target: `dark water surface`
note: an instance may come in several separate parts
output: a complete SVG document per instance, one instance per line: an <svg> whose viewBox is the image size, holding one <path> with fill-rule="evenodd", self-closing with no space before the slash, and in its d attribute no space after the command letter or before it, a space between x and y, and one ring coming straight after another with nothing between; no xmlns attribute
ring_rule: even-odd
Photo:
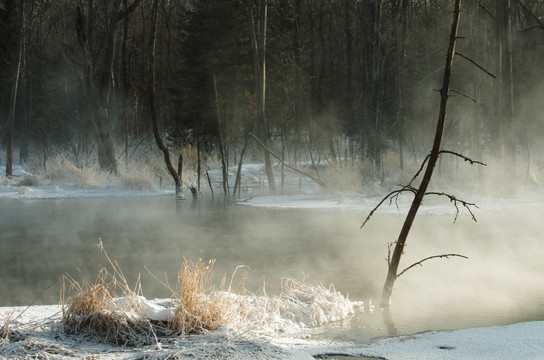
<svg viewBox="0 0 544 360"><path fill-rule="evenodd" d="M225 273L228 280L238 265L250 267L245 285L248 290L256 292L264 285L268 296L279 294L281 277L288 276L311 283L332 284L351 299L365 302L365 312L354 315L351 319L316 330L319 335L335 338L361 340L388 334L379 306L372 313L368 311L369 299L378 305L386 271L387 243L395 240L404 215L377 214L364 229L358 229L366 212L261 209L206 199L195 202L191 200L177 201L170 197L119 198L40 200L0 199L0 306L26 305L37 299L35 304L54 304L59 302L60 281L43 294L44 290L61 275L68 274L77 280L94 280L100 267L108 262L97 246L100 237L110 258L118 261L129 283L135 283L140 273L143 293L149 299L170 297L170 291L149 275L145 267L163 280L166 275L173 285L184 258L191 260L216 258L215 277L218 283ZM469 256L468 260L457 258L431 260L411 270L398 279L393 295L392 316L397 333L409 333L433 329L447 329L509 324L521 321L544 320L544 245L542 220L544 207L528 208L478 214L478 224L462 216L453 225L453 217L448 215L419 215L411 233L401 269L427 256L446 253L457 253ZM243 275L246 271L242 269L236 274Z"/></svg>

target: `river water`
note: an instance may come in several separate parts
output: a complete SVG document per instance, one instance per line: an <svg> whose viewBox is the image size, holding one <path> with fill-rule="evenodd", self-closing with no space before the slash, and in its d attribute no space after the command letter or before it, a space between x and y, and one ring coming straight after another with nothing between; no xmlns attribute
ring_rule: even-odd
<svg viewBox="0 0 544 360"><path fill-rule="evenodd" d="M287 276L310 283L333 286L351 299L365 302L365 312L355 314L351 319L316 329L317 335L346 340L361 340L389 334L393 329L386 326L379 305L369 312L370 301L378 305L386 272L387 244L396 238L403 220L403 214L377 214L365 228L360 229L361 220L369 212L265 209L208 199L175 201L170 197L136 197L132 198L100 198L45 200L0 199L0 306L59 303L60 281L49 287L59 276L68 274L76 280L94 280L100 267L108 264L97 245L100 237L110 258L118 262L130 284L135 283L140 274L143 294L149 299L169 297L171 292L150 275L147 269L160 279L167 277L173 285L184 260L216 259L214 275L218 283L225 273L229 280L237 266L244 265L235 275L248 275L244 286L254 293L264 288L269 296L279 294L281 278ZM541 220L544 215L544 207L512 208L479 213L477 224L466 217L460 217L454 225L452 215L419 215L411 233L401 269L427 256L448 253L467 255L468 260L456 257L425 262L422 267L415 267L399 278L393 293L392 318L396 333L411 333L433 329L449 329L508 324L523 321L544 320L544 251Z"/></svg>

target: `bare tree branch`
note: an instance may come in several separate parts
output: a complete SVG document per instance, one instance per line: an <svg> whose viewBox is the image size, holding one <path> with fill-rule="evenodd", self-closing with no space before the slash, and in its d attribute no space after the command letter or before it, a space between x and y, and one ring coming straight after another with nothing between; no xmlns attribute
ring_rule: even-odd
<svg viewBox="0 0 544 360"><path fill-rule="evenodd" d="M456 52L456 55L458 55L465 59L484 72L493 78L496 78L496 76L490 72L486 70L483 66L480 65L470 58L462 54L463 53Z"/></svg>
<svg viewBox="0 0 544 360"><path fill-rule="evenodd" d="M445 153L454 155L459 157L468 162L472 165L476 164L484 166L486 166L488 165L484 163L479 161L474 160L463 155L459 153L453 151L445 150L440 150L440 153Z"/></svg>
<svg viewBox="0 0 544 360"><path fill-rule="evenodd" d="M382 204L388 200L392 203L393 199L395 199L395 203L397 203L398 196L403 193L406 192L410 192L414 194L416 193L417 189L410 185L406 185L399 189L393 191L388 194L373 208L360 227L361 228L363 228L373 215L378 209Z"/></svg>
<svg viewBox="0 0 544 360"><path fill-rule="evenodd" d="M436 255L425 258L411 265L400 272L397 276L397 278L404 274L406 272L410 269L416 266L422 266L422 263L428 260L435 258L440 258L459 257L467 259L468 259L468 257L463 255L457 254L451 253L453 254L448 254Z"/></svg>
<svg viewBox="0 0 544 360"><path fill-rule="evenodd" d="M423 170L425 165L429 159L431 154L429 153L426 157L422 163L420 167L416 173L412 178L409 183L409 185L410 187L415 180L420 174Z"/></svg>
<svg viewBox="0 0 544 360"><path fill-rule="evenodd" d="M483 4L482 3L480 0L472 0L475 2L489 15L490 15L491 18L494 18L494 16L487 7Z"/></svg>
<svg viewBox="0 0 544 360"><path fill-rule="evenodd" d="M462 96L471 100L475 103L478 101L474 98L458 90L452 89L451 89L448 91L456 93Z"/></svg>
<svg viewBox="0 0 544 360"><path fill-rule="evenodd" d="M424 160L416 173L410 181L409 184L402 187L389 193L385 196L382 199L371 211L365 219L360 227L362 229L382 204L389 200L391 204L394 198L396 204L401 193L410 192L416 195L417 189L412 184L422 171L431 154L428 154ZM474 221L477 221L469 206L473 206L477 208L476 204L469 203L465 201L457 199L456 197L450 194L434 192L429 192L425 194L447 196L453 202L456 209L456 215L454 219L454 223L456 221L459 213L459 209L457 205L458 202L462 204L470 213ZM474 160L457 152L446 150L440 150L438 154L451 154L461 158L465 161L469 162L472 165L476 164L486 166L486 164L482 162Z"/></svg>
<svg viewBox="0 0 544 360"><path fill-rule="evenodd" d="M408 185L403 186L399 189L393 191L384 196L380 202L374 207L365 219L360 227L362 229L382 204L389 200L391 205L394 198L396 205L399 196L405 192L410 192L416 195L417 189L412 184L422 171L431 154L429 154L425 158L417 172L410 181ZM473 212L471 211L470 206L478 208L476 204L471 203L461 200L450 194L434 192L427 192L426 195L433 195L446 196L453 202L456 209L456 215L454 219L455 223L460 212L457 203L461 203L468 210L471 215L473 220L477 221ZM469 162L472 165L476 164L486 166L485 163L475 160L456 152L448 150L440 150L438 154L451 154L461 158L465 161Z"/></svg>
<svg viewBox="0 0 544 360"><path fill-rule="evenodd" d="M455 223L457 219L460 212L459 209L458 203L462 203L463 208L464 206L471 215L472 219L476 222L477 222L477 220L471 208L471 207L478 208L478 206L474 203L470 203L466 201L457 198L453 195L447 193L441 192L428 192L424 195L429 195L444 196L450 199L450 200L454 205L456 209L456 214L454 219L454 223Z"/></svg>

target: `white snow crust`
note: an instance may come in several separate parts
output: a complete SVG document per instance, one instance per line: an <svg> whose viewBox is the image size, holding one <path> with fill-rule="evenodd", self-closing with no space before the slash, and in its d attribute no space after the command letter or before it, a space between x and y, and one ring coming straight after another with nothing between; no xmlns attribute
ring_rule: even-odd
<svg viewBox="0 0 544 360"><path fill-rule="evenodd" d="M164 359L168 358L179 359L291 359L296 360L311 359L315 356L329 354L329 359L336 358L332 354L357 357L372 357L391 360L458 360L470 359L479 360L544 359L544 321L527 322L498 327L488 327L446 331L435 331L377 339L369 342L356 344L313 339L308 324L297 324L284 317L276 318L279 313L271 313L266 322L275 323L278 329L272 332L255 331L260 325L247 321L245 330L239 323L236 329L226 327L212 333L168 340L159 339L157 343L146 347L134 348L115 346L63 334L60 328L61 306L34 306L32 307L0 308L0 319L11 331L10 339L4 342L0 348L0 359L30 359L38 358L61 359L86 358L103 359ZM140 302L147 315L155 316L162 307L156 302L140 298ZM277 330L289 322L297 331L282 332ZM331 315L323 307L323 315ZM314 317L306 317L312 324ZM125 300L119 299L119 305Z"/></svg>

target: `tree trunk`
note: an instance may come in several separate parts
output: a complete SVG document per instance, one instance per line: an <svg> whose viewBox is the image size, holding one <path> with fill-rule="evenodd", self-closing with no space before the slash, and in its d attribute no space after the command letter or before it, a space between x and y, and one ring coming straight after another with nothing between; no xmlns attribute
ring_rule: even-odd
<svg viewBox="0 0 544 360"><path fill-rule="evenodd" d="M126 17L123 22L121 42L120 61L121 71L122 101L122 113L124 133L125 161L125 166L128 170L129 153L128 155L129 141L129 121L128 106L129 80L127 64L127 50L129 17ZM123 11L126 11L128 7L128 0L122 0Z"/></svg>
<svg viewBox="0 0 544 360"><path fill-rule="evenodd" d="M397 105L396 120L397 136L399 152L399 166L402 171L404 168L404 138L403 140L405 109L403 95L404 82L403 79L404 78L402 66L404 62L408 11L408 0L402 0L402 2L393 7L393 25L392 23L393 34L395 41L395 47L397 82L397 92L398 100Z"/></svg>
<svg viewBox="0 0 544 360"><path fill-rule="evenodd" d="M20 106L20 112L19 121L21 121L20 134L19 160L21 164L26 163L28 159L30 136L30 122L31 114L30 116L31 106L30 108L31 100L31 86L30 86L32 78L27 75L30 73L27 49L27 44L29 41L27 33L27 20L23 18L22 41L21 44L22 48L21 55L22 61L20 77L20 99L22 102L22 106ZM24 18L24 8L23 6L23 16ZM32 21L30 17L28 21Z"/></svg>
<svg viewBox="0 0 544 360"><path fill-rule="evenodd" d="M217 83L215 73L213 76L214 88L215 100L216 104L218 127L218 133L220 152L221 161L222 167L223 185L224 195L229 196L228 176L227 161L226 162L225 146L223 140L222 126L221 121L221 117L218 94Z"/></svg>
<svg viewBox="0 0 544 360"><path fill-rule="evenodd" d="M253 6L253 2L248 3L248 14L250 25L250 35L253 53L255 72L257 107L257 112L254 124L254 130L256 134L266 147L268 146L269 134L269 125L266 116L266 46L267 18L268 0L258 0L257 9L258 14L255 20ZM272 169L272 165L269 153L265 151L263 154L265 166L265 170L269 184L269 187L272 192L276 192L276 187Z"/></svg>
<svg viewBox="0 0 544 360"><path fill-rule="evenodd" d="M343 103L346 110L344 124L347 135L352 136L355 132L355 128L353 112L352 78L353 76L353 33L352 12L353 14L352 5L352 0L344 0L344 29L346 41L345 48L346 65L344 82L345 92Z"/></svg>
<svg viewBox="0 0 544 360"><path fill-rule="evenodd" d="M117 164L111 132L106 104L104 99L100 96L99 91L95 86L93 77L94 71L94 65L91 54L89 41L89 37L93 32L87 31L88 25L92 23L92 19L86 20L84 15L82 9L78 7L77 12L76 27L79 44L83 55L82 66L84 86L89 104L93 116L91 116L97 137L98 160L100 169L117 174ZM91 13L92 8L88 10Z"/></svg>
<svg viewBox="0 0 544 360"><path fill-rule="evenodd" d="M12 176L13 170L14 126L18 93L19 95L19 83L22 70L24 33L24 28L23 24L24 18L24 0L19 0L18 3L17 15L18 29L17 56L17 62L14 68L14 73L12 91L8 120L6 155L6 176Z"/></svg>
<svg viewBox="0 0 544 360"><path fill-rule="evenodd" d="M201 189L201 156L200 141L198 138L198 133L196 137L197 153L197 190L200 195Z"/></svg>
<svg viewBox="0 0 544 360"><path fill-rule="evenodd" d="M23 77L22 81L21 98L23 102L22 117L22 127L21 127L19 156L20 163L23 164L28 161L30 141L32 109L32 78L29 78L27 68L28 62L25 58L25 65L23 65L24 70L21 75Z"/></svg>
<svg viewBox="0 0 544 360"><path fill-rule="evenodd" d="M266 114L266 53L267 31L267 26L268 0L259 0L259 19L260 23L259 30L259 39L261 60L261 65L260 84L258 92L261 95L257 97L262 101L259 105L260 121L262 129L262 138L265 145L269 145L268 141L270 137L270 126ZM263 154L265 165L265 169L269 185L269 189L273 192L276 192L276 187L272 167L271 159L269 153L265 151Z"/></svg>
<svg viewBox="0 0 544 360"><path fill-rule="evenodd" d="M381 181L383 181L383 155L381 113L382 71L381 62L382 64L381 26L382 0L374 0L373 15L373 56L372 63L371 86L371 119L372 123L371 127L372 131L371 154L372 159L380 176Z"/></svg>
<svg viewBox="0 0 544 360"><path fill-rule="evenodd" d="M155 96L156 86L156 73L155 56L157 40L158 7L159 0L154 0L153 5L153 20L151 28L150 45L150 59L149 70L151 73L151 80L149 84L149 98L150 114L154 138L159 148L163 153L164 160L168 170L174 181L176 197L181 198L182 197L181 184L181 180L171 161L169 151L167 147L163 142L159 132L158 125Z"/></svg>
<svg viewBox="0 0 544 360"><path fill-rule="evenodd" d="M298 146L300 143L300 136L302 129L302 69L301 54L302 50L301 31L301 0L295 0L294 11L294 33L293 40L294 62L295 69L294 106L294 133L296 138L294 142L294 153L296 158L298 152ZM284 136L285 126L282 130L282 141L285 141ZM282 175L282 189L283 187L283 173Z"/></svg>
<svg viewBox="0 0 544 360"><path fill-rule="evenodd" d="M250 136L246 136L241 152L238 166L237 171L234 188L233 191L233 195L236 196L238 190L238 195L240 195L241 181L241 170L243 163L243 158L245 154L248 144Z"/></svg>
<svg viewBox="0 0 544 360"><path fill-rule="evenodd" d="M502 149L504 165L504 193L512 194L515 188L516 170L516 142L514 113L513 86L512 38L511 19L511 5L510 0L497 0L496 5L496 15L499 52L500 96L499 100L500 104L500 120L501 138L503 145Z"/></svg>
<svg viewBox="0 0 544 360"><path fill-rule="evenodd" d="M397 277L398 266L406 243L407 238L419 208L422 202L429 184L439 156L445 123L447 103L449 92L450 75L454 56L457 37L460 14L461 0L456 0L454 6L453 17L445 66L442 86L440 92L440 107L433 146L429 157L423 178L414 198L398 238L389 264L387 277L383 287L382 302L382 306L389 306L391 302L391 296L394 284Z"/></svg>
<svg viewBox="0 0 544 360"><path fill-rule="evenodd" d="M83 54L83 77L88 100L92 113L92 117L97 136L98 159L100 169L118 174L113 138L110 127L110 102L115 97L111 94L112 84L112 78L117 28L118 22L131 14L142 0L135 0L121 11L121 0L116 0L112 2L111 12L108 17L105 38L105 47L102 72L98 89L95 85L94 80L95 64L92 57L91 50L93 32L92 27L94 19L94 0L88 0L88 15L87 20L79 6L77 10L76 27L79 44Z"/></svg>

